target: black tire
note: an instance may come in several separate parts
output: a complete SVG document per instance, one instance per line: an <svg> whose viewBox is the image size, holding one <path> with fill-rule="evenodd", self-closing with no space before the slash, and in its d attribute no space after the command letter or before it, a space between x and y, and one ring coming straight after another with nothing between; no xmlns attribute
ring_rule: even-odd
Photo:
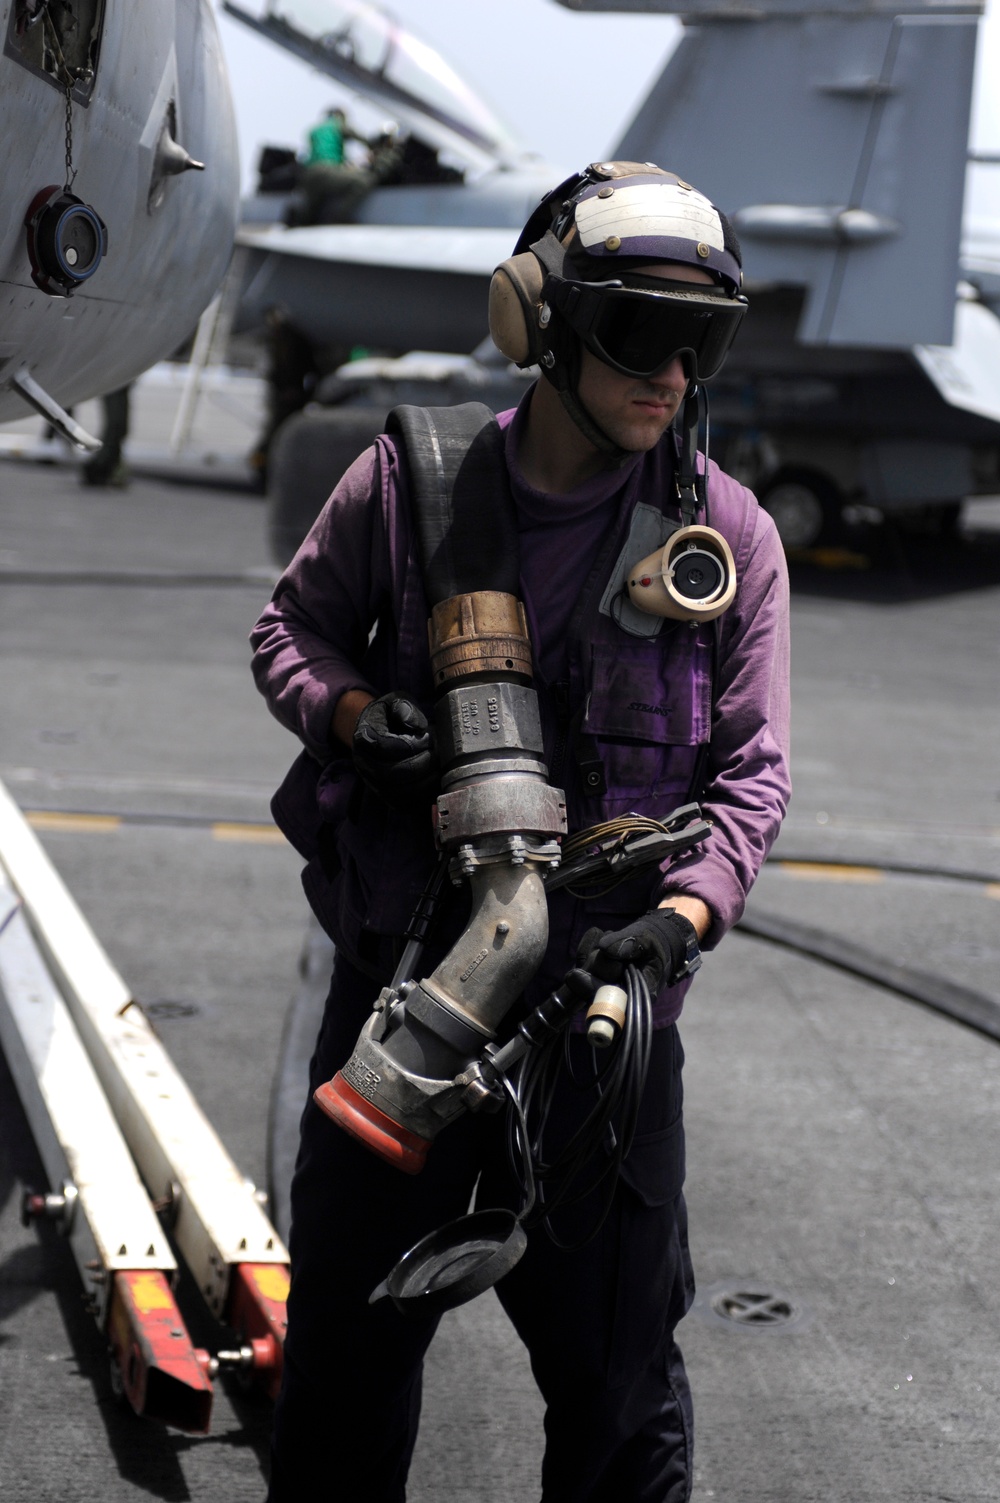
<svg viewBox="0 0 1000 1503"><path fill-rule="evenodd" d="M268 499L268 538L271 555L279 567L285 567L297 551L334 487L348 468L384 428L385 412L372 407L348 407L304 410L289 417L274 436L269 455Z"/></svg>
<svg viewBox="0 0 1000 1503"><path fill-rule="evenodd" d="M939 536L947 540L955 540L961 537L961 526L963 514L963 505L961 501L943 503L935 509L935 519Z"/></svg>
<svg viewBox="0 0 1000 1503"><path fill-rule="evenodd" d="M795 551L829 544L840 539L843 532L843 499L835 484L819 471L790 467L777 472L762 489L759 499L761 504L772 516L785 551Z"/></svg>

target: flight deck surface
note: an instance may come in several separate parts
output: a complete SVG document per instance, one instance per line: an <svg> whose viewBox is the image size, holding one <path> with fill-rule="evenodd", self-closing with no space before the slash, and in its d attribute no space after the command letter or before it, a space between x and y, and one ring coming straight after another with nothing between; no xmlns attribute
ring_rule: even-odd
<svg viewBox="0 0 1000 1503"><path fill-rule="evenodd" d="M995 1253L1000 1205L1000 1044L875 985L738 931L707 959L681 1020L687 1057L688 1197L699 1299L680 1333L696 1398L696 1503L868 1503L869 1498L992 1500L996 1495L1000 1330ZM252 688L246 634L270 590L262 501L251 496L137 480L128 491L83 490L72 470L0 463L1 775L236 1161L259 1185L267 1180L269 1100L307 919L296 857L269 823L268 799L296 750ZM866 569L793 566L793 806L776 851L751 899L752 911L808 925L1000 1000L1000 783L998 777L1000 510L981 502L968 512L977 540L959 547L909 544ZM75 1267L56 1231L19 1225L20 1188L42 1177L27 1127L0 1059L0 1493L12 1503L262 1500L270 1405L232 1380L218 1381L211 1435L188 1437L138 1419L113 1397L103 1345L82 1305ZM408 1493L412 1503L498 1503L537 1497L542 1413L525 1358L491 1294L446 1317L427 1366L423 1426ZM195 1336L209 1345L214 1329L181 1286Z"/></svg>

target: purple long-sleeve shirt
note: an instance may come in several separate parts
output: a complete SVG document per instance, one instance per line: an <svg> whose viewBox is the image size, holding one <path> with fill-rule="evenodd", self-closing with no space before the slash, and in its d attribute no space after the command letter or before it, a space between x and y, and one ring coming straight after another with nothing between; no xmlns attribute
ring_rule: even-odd
<svg viewBox="0 0 1000 1503"><path fill-rule="evenodd" d="M348 470L290 566L253 631L255 679L276 717L297 736L319 764L341 752L331 745L331 721L337 702L351 688L379 694L395 686L429 694L430 682L400 683L401 623L408 617L407 590L412 588L412 528L396 441L383 438ZM683 893L701 898L713 916L703 947L712 948L740 916L750 888L777 833L788 799L788 595L783 554L772 522L739 485L711 465L709 477L711 523L726 535L737 559L737 597L723 619L704 810L714 827L706 845L664 865L663 882L650 894ZM672 494L673 457L670 438L616 470L602 472L567 495L549 496L528 486L516 459L526 409L499 416L507 435L507 461L521 538L521 588L532 637L544 724L547 689L567 673L568 624L593 563L624 540L623 521L638 502L657 505ZM662 995L656 1022L677 1016L685 985ZM575 808L570 795L570 828L586 825L595 817ZM561 927L556 893L552 901L553 939L558 942ZM374 623L393 624L369 641Z"/></svg>

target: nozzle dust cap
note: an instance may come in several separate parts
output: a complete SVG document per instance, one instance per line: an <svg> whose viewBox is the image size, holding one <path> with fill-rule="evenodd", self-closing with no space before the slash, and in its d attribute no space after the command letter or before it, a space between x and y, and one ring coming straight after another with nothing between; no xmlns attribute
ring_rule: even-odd
<svg viewBox="0 0 1000 1503"><path fill-rule="evenodd" d="M369 1304L389 1296L402 1314L433 1315L466 1303L497 1283L520 1259L527 1245L527 1235L519 1218L511 1210L490 1209L463 1216L425 1236L398 1261L382 1283L371 1294Z"/></svg>

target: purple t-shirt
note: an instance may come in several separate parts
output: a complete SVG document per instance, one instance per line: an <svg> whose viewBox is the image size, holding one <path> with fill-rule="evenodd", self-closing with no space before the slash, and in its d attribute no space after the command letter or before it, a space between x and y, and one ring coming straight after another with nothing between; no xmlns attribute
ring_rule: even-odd
<svg viewBox="0 0 1000 1503"><path fill-rule="evenodd" d="M527 418L527 396L518 408L507 430L506 457L520 533L522 594L530 625L536 673L549 685L565 677L567 626L601 541L613 523L629 479L641 458L638 454L622 468L599 473L568 493L556 495L536 490L526 480L518 462L517 451Z"/></svg>

